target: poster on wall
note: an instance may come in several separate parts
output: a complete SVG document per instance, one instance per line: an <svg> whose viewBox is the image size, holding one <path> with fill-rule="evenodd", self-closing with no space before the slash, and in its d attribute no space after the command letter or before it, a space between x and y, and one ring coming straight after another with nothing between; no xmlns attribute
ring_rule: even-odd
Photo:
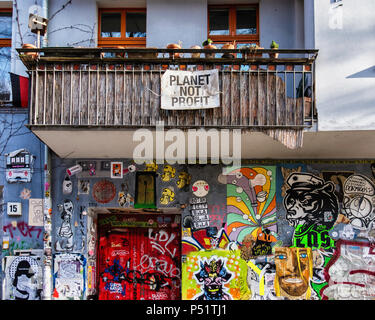
<svg viewBox="0 0 375 320"><path fill-rule="evenodd" d="M28 150L24 149L19 149L4 155L6 156L6 179L8 183L26 182L31 182L33 172L33 168L35 157Z"/></svg>
<svg viewBox="0 0 375 320"><path fill-rule="evenodd" d="M43 199L29 199L29 219L28 224L31 226L43 226Z"/></svg>
<svg viewBox="0 0 375 320"><path fill-rule="evenodd" d="M123 177L123 163L121 162L111 162L111 178L114 179L122 179Z"/></svg>
<svg viewBox="0 0 375 320"><path fill-rule="evenodd" d="M195 71L187 71L167 70L163 75L161 81L161 108L168 110L187 110L200 109L215 108L220 106L219 82L218 69L213 70Z"/></svg>
<svg viewBox="0 0 375 320"><path fill-rule="evenodd" d="M54 285L53 298L57 300L79 300L84 298L85 291L86 289L85 285L86 271L86 260L84 256L80 254L76 253L69 253L65 254L56 254L54 258L54 270L53 279Z"/></svg>
<svg viewBox="0 0 375 320"><path fill-rule="evenodd" d="M41 300L41 294L43 287L42 264L40 256L6 256L4 258L5 266L4 264L5 275L4 284L5 288L4 295L4 300Z"/></svg>

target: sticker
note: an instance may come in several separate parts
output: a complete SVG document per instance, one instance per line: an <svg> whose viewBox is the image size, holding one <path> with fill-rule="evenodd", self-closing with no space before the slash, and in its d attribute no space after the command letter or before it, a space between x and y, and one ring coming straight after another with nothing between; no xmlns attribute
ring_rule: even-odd
<svg viewBox="0 0 375 320"><path fill-rule="evenodd" d="M111 162L111 178L114 179L119 179L123 178L123 162Z"/></svg>
<svg viewBox="0 0 375 320"><path fill-rule="evenodd" d="M72 193L72 182L69 175L66 175L63 181L63 194L67 195Z"/></svg>
<svg viewBox="0 0 375 320"><path fill-rule="evenodd" d="M171 179L175 177L175 175L176 169L169 165L165 165L163 170L162 179L163 182L167 182L171 180Z"/></svg>
<svg viewBox="0 0 375 320"><path fill-rule="evenodd" d="M90 181L86 179L79 179L78 182L78 194L89 194L90 188Z"/></svg>
<svg viewBox="0 0 375 320"><path fill-rule="evenodd" d="M175 197L175 195L174 188L171 186L168 187L163 189L162 194L160 199L160 203L163 205L166 205L174 201Z"/></svg>
<svg viewBox="0 0 375 320"><path fill-rule="evenodd" d="M207 182L203 180L199 180L195 182L194 183L192 186L192 190L193 194L197 197L204 197L208 194L209 190L209 186Z"/></svg>

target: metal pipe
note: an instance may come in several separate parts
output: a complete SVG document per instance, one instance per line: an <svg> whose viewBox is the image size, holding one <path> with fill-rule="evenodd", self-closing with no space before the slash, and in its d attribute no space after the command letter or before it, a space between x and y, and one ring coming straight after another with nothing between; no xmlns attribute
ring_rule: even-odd
<svg viewBox="0 0 375 320"><path fill-rule="evenodd" d="M51 173L52 175L51 157L49 149L47 145L44 145L44 210L43 214L44 236L43 240L44 242L43 265L43 300L52 300L52 220L51 216L52 210L51 185ZM44 17L48 18L48 0L43 0L43 13ZM42 46L47 48L48 44L48 28L43 38Z"/></svg>

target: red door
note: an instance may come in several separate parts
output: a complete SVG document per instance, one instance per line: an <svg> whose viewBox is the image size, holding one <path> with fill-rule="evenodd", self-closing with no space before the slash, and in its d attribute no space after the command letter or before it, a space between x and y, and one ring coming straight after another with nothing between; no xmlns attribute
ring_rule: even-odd
<svg viewBox="0 0 375 320"><path fill-rule="evenodd" d="M180 261L180 237L179 228L125 228L118 231L110 232L108 236L104 236L100 238L98 259L99 263L99 300L175 300L180 299L181 276Z"/></svg>

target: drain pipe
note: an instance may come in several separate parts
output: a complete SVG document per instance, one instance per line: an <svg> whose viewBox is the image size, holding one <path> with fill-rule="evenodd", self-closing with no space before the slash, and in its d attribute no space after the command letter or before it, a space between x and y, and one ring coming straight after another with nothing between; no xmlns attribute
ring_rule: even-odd
<svg viewBox="0 0 375 320"><path fill-rule="evenodd" d="M43 214L44 234L43 240L44 244L43 265L43 300L51 300L52 298L52 228L52 209L51 186L51 173L52 175L51 156L50 151L47 145L44 145L44 210ZM44 17L48 18L48 0L43 0L43 13ZM42 47L48 47L47 33L48 35L48 28L43 38Z"/></svg>

